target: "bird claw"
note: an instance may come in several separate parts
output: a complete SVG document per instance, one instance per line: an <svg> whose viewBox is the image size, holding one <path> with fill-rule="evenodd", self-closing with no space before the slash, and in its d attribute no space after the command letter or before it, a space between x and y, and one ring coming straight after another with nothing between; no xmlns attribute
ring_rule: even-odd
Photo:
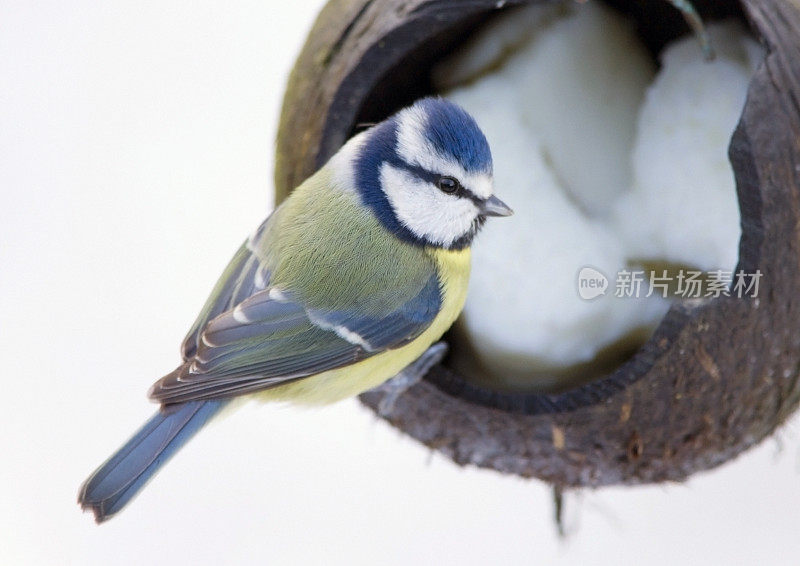
<svg viewBox="0 0 800 566"><path fill-rule="evenodd" d="M426 350L422 355L396 375L376 389L384 394L378 405L378 414L383 417L390 416L397 400L402 394L414 385L421 381L432 367L442 361L448 350L448 345L444 342L437 342Z"/></svg>
<svg viewBox="0 0 800 566"><path fill-rule="evenodd" d="M715 53L706 27L691 1L687 0L668 0L671 4L681 12L685 20L690 27L700 43L706 61L712 61L715 57Z"/></svg>

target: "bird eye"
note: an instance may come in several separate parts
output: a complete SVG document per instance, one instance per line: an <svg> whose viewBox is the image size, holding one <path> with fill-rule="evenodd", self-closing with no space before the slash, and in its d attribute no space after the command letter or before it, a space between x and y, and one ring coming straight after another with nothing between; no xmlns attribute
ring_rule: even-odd
<svg viewBox="0 0 800 566"><path fill-rule="evenodd" d="M442 176L438 178L437 183L438 188L444 192L450 194L455 193L461 186L459 182L455 178L447 176Z"/></svg>

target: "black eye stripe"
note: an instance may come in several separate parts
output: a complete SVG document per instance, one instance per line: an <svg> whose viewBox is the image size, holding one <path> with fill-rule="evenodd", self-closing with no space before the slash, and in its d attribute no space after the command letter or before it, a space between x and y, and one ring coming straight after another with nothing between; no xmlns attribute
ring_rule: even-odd
<svg viewBox="0 0 800 566"><path fill-rule="evenodd" d="M432 172L419 166L409 164L399 160L391 165L404 170L421 179L438 187L438 180L444 176ZM459 189L453 193L448 193L461 198L467 198L480 207L486 200L481 198L465 187L459 181Z"/></svg>

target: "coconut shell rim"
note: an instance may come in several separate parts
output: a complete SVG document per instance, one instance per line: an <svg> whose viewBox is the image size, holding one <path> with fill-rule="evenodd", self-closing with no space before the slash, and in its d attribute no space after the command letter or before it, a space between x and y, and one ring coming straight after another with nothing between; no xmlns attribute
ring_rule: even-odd
<svg viewBox="0 0 800 566"><path fill-rule="evenodd" d="M629 391L648 379L672 379L671 386L659 388L683 399L687 381L728 377L718 348L726 342L692 344L691 334L701 336L718 321L713 313L724 309L729 316L745 321L744 310L755 311L776 305L774 296L758 302L723 298L673 306L645 347L610 375L579 388L559 394L503 394L474 387L439 365L423 381L401 397L388 421L410 435L462 464L470 463L524 476L536 476L561 485L596 485L685 479L693 471L716 466L767 435L798 406L797 348L784 351L782 365L794 367L789 382L766 390L755 388L749 398L758 403L759 390L769 401L769 415L755 409L750 424L741 414L708 411L700 420L712 421L705 432L690 412L684 411L692 425L676 439L675 430L653 443L654 421L637 415L635 404L648 396ZM448 17L469 18L475 14L462 7L457 15L441 1L331 2L322 13L292 75L279 131L278 162L295 161L294 183L323 163L350 133L359 109L354 107L369 95L358 73L376 66L376 53L394 65L402 55L402 41L420 41L419 32L429 32ZM763 176L754 144L764 138L756 119L747 119L748 111L763 114L765 90L773 85L773 97L782 98L777 82L796 87L797 70L791 63L791 54L798 52L797 39L787 38L800 20L797 9L784 0L766 1L745 0L742 4L753 28L767 45L769 55L753 79L743 117L733 137L730 150L742 212L742 232L738 270L754 271L765 267L765 209ZM312 141L305 154L283 148L295 117L292 107L299 83L314 84L308 76L298 77L311 52L318 55L325 50L325 64L336 59L335 49L360 54L361 60L338 62L337 86L320 81L321 98L329 110L323 125L310 126L305 132ZM585 434L593 421L599 426L608 423L612 411L617 422L611 434L599 434L595 443ZM671 356L685 365L687 376L666 372L658 365ZM276 167L276 185L279 197L287 191L292 177ZM374 391L361 396L363 402L375 411L381 395ZM483 433L457 419L460 412L483 424ZM497 5L493 2L469 2L470 9L487 12ZM717 426L725 419L743 421L736 427ZM759 329L758 325L748 324L736 336ZM719 385L704 392L725 396ZM789 130L796 126L796 120L782 121ZM381 10L388 10L395 18L381 18ZM571 432L581 429L581 438L571 439ZM504 427L516 431L516 435L503 434ZM405 35L412 24L418 34ZM787 287L798 288L795 277ZM728 351L737 351L732 342Z"/></svg>

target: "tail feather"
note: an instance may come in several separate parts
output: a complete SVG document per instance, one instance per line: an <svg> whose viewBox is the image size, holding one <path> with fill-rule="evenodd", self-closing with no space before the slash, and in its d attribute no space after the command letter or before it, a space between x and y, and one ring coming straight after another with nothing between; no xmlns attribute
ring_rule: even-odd
<svg viewBox="0 0 800 566"><path fill-rule="evenodd" d="M190 402L168 406L160 410L120 449L85 481L79 492L78 501L84 510L91 509L98 523L105 521L124 507L175 452L179 449L226 403L222 400Z"/></svg>

